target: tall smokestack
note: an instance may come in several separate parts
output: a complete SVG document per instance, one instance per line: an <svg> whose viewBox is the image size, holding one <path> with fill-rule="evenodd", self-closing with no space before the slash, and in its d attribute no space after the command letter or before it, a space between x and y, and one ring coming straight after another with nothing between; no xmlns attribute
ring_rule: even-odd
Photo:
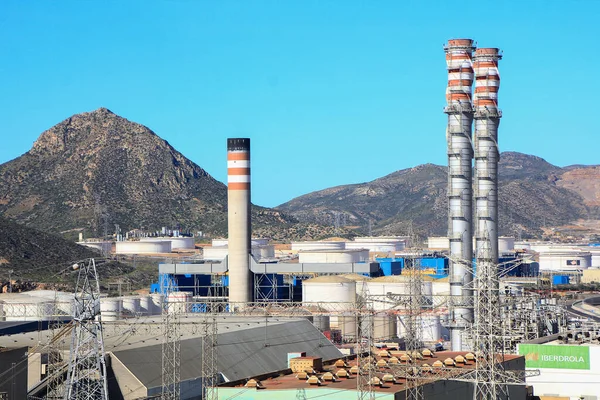
<svg viewBox="0 0 600 400"><path fill-rule="evenodd" d="M472 247L472 164L473 152L471 142L473 114L473 109L471 101L473 76L472 54L475 48L472 39L452 39L444 47L448 73L448 84L446 94L447 106L444 111L448 116L447 135L448 157L448 234L450 242L450 288L451 292L450 315L448 327L450 331L452 350L457 351L463 350L462 333L473 322L473 310L472 291L463 288L472 281L473 276L471 271L473 254Z"/></svg>
<svg viewBox="0 0 600 400"><path fill-rule="evenodd" d="M229 280L229 299L230 303L245 302L251 302L253 298L252 294L253 280L249 262L251 250L250 195L250 138L229 138L227 142L228 190L228 258Z"/></svg>
<svg viewBox="0 0 600 400"><path fill-rule="evenodd" d="M477 275L484 273L497 278L498 250L498 165L499 161L498 136L498 128L501 116L498 106L498 95L500 80L498 69L498 62L502 57L497 48L478 48L474 54L475 90L474 98L475 122L474 145L475 149L475 176L474 181L475 203L476 257Z"/></svg>

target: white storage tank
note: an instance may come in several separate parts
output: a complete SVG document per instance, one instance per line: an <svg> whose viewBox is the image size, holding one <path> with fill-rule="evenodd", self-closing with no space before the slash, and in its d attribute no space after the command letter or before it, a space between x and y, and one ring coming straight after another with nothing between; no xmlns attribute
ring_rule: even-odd
<svg viewBox="0 0 600 400"><path fill-rule="evenodd" d="M171 253L171 241L122 241L120 242L116 242L116 254L146 254L167 253Z"/></svg>
<svg viewBox="0 0 600 400"><path fill-rule="evenodd" d="M186 237L180 236L178 237L146 237L140 238L140 241L145 242L156 242L167 241L171 243L171 250L195 250L195 241L194 237Z"/></svg>
<svg viewBox="0 0 600 400"><path fill-rule="evenodd" d="M150 296L148 295L144 295L140 296L140 311L139 311L141 315L153 315L154 313L154 305Z"/></svg>
<svg viewBox="0 0 600 400"><path fill-rule="evenodd" d="M442 327L439 315L433 314L424 314L420 317L420 321L422 325L422 340L425 342L436 342L442 338Z"/></svg>
<svg viewBox="0 0 600 400"><path fill-rule="evenodd" d="M444 250L449 249L449 238L447 237L429 237L428 240L428 249Z"/></svg>
<svg viewBox="0 0 600 400"><path fill-rule="evenodd" d="M324 250L341 250L345 249L345 242L341 241L308 241L304 242L291 242L291 251L301 251Z"/></svg>
<svg viewBox="0 0 600 400"><path fill-rule="evenodd" d="M513 237L506 237L500 236L502 237L498 237L498 251L500 254L513 251L515 248L515 238Z"/></svg>
<svg viewBox="0 0 600 400"><path fill-rule="evenodd" d="M313 316L313 321L312 321L314 326L321 331L329 331L331 328L331 322L330 317L329 315L315 314Z"/></svg>
<svg viewBox="0 0 600 400"><path fill-rule="evenodd" d="M44 298L32 297L24 295L19 295L17 296L7 298L3 296L3 310L5 321L48 321L53 319L54 309L55 307L54 302Z"/></svg>
<svg viewBox="0 0 600 400"><path fill-rule="evenodd" d="M348 274L340 275L343 277L351 280L355 282L356 284L356 292L357 296L361 296L362 294L367 293L368 289L366 282L372 278L360 274L350 273L352 274Z"/></svg>
<svg viewBox="0 0 600 400"><path fill-rule="evenodd" d="M540 271L573 271L586 269L591 266L591 253L575 249L556 250L552 249L539 254L539 267Z"/></svg>
<svg viewBox="0 0 600 400"><path fill-rule="evenodd" d="M267 238L252 238L251 241L251 245L252 247L256 247L265 246L269 244L269 239ZM228 239L224 239L220 238L222 239L215 239L211 240L212 246L218 247L223 246L228 246Z"/></svg>
<svg viewBox="0 0 600 400"><path fill-rule="evenodd" d="M168 294L167 300L168 302L168 313L186 313L190 312L192 304L192 294L189 292L173 292Z"/></svg>
<svg viewBox="0 0 600 400"><path fill-rule="evenodd" d="M163 294L159 293L151 293L150 296L152 303L152 314L148 314L151 315L157 315L162 313L163 301Z"/></svg>
<svg viewBox="0 0 600 400"><path fill-rule="evenodd" d="M111 297L113 298L100 298L100 312L102 321L116 321L120 319L121 315L122 306L122 302L121 298Z"/></svg>
<svg viewBox="0 0 600 400"><path fill-rule="evenodd" d="M345 249L367 249L371 252L385 253L390 252L400 251L405 249L405 239L398 237L357 237L352 240L345 243Z"/></svg>
<svg viewBox="0 0 600 400"><path fill-rule="evenodd" d="M590 251L591 255L591 266L594 267L599 267L600 269L600 249L594 249Z"/></svg>
<svg viewBox="0 0 600 400"><path fill-rule="evenodd" d="M341 334L344 340L349 341L353 341L357 340L358 333L356 315L352 313L345 313L337 316L337 329L341 330Z"/></svg>
<svg viewBox="0 0 600 400"><path fill-rule="evenodd" d="M521 241L519 242L515 242L514 245L514 249L517 250L523 250L527 251L531 250L531 246L529 242L525 242Z"/></svg>
<svg viewBox="0 0 600 400"><path fill-rule="evenodd" d="M299 263L303 264L304 263L310 264L311 263L356 263L369 261L369 251L364 249L355 249L351 250L303 250L299 252Z"/></svg>
<svg viewBox="0 0 600 400"><path fill-rule="evenodd" d="M228 247L226 246L211 246L213 247L205 246L207 247L203 247L203 258L206 260L222 260L226 258L228 254Z"/></svg>
<svg viewBox="0 0 600 400"><path fill-rule="evenodd" d="M123 296L122 299L122 311L130 316L138 316L140 312L140 298L136 296Z"/></svg>
<svg viewBox="0 0 600 400"><path fill-rule="evenodd" d="M329 276L322 276L302 281L302 293L303 302L308 305L311 303L320 303L319 305L325 309L332 310L338 310L344 307L349 307L349 303L354 303L356 294L356 282L341 276L333 275Z"/></svg>
<svg viewBox="0 0 600 400"><path fill-rule="evenodd" d="M274 258L275 254L274 245L262 245L258 246L253 246L252 250L252 254L257 258L261 259L268 258Z"/></svg>
<svg viewBox="0 0 600 400"><path fill-rule="evenodd" d="M405 275L391 275L374 278L367 282L368 290L370 295L377 295L384 296L390 293L396 295L406 295L410 294L409 281L410 277ZM432 300L432 283L433 279L426 275L421 276L422 282L421 294L423 297L423 306L430 305ZM384 310L394 308L393 300L378 301L376 300L372 303L375 310ZM400 308L403 306L397 306L395 308Z"/></svg>
<svg viewBox="0 0 600 400"><path fill-rule="evenodd" d="M395 315L389 315L384 313L373 315L373 339L377 341L389 340L397 336L397 319Z"/></svg>

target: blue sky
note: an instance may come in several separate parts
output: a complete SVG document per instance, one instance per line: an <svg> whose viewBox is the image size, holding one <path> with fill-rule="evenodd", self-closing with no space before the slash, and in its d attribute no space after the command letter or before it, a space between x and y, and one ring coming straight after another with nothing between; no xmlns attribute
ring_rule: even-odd
<svg viewBox="0 0 600 400"><path fill-rule="evenodd" d="M124 117L146 125L220 181L226 181L226 137L251 137L252 143L253 203L272 207L302 194L337 185L364 182L423 163L446 164L444 99L446 74L443 44L450 38L471 37L482 47L500 47L505 55L499 67L502 79L499 102L504 114L498 138L502 151L512 150L537 155L557 165L599 164L600 22L600 1L438 1L176 1L24 1L2 0L0 4L0 164L27 152L41 132L73 114L105 107Z"/></svg>

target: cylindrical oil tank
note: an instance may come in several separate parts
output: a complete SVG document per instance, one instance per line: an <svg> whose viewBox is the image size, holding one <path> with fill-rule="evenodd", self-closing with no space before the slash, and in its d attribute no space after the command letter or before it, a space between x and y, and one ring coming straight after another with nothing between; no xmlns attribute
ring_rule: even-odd
<svg viewBox="0 0 600 400"><path fill-rule="evenodd" d="M122 299L122 309L123 313L127 313L129 317L130 316L135 316L139 315L140 311L140 298L136 296L123 296Z"/></svg>
<svg viewBox="0 0 600 400"><path fill-rule="evenodd" d="M203 258L206 260L223 260L227 256L229 251L227 246L211 246L213 247L205 246L207 247L203 247Z"/></svg>
<svg viewBox="0 0 600 400"><path fill-rule="evenodd" d="M47 321L53 318L54 303L46 299L26 296L21 296L17 298L3 300L3 310L6 321Z"/></svg>
<svg viewBox="0 0 600 400"><path fill-rule="evenodd" d="M440 250L449 249L449 238L447 237L429 237L428 240L428 248L431 249L436 249Z"/></svg>
<svg viewBox="0 0 600 400"><path fill-rule="evenodd" d="M142 254L165 253L170 253L172 249L170 241L123 241L119 242L116 242L116 254Z"/></svg>
<svg viewBox="0 0 600 400"><path fill-rule="evenodd" d="M119 319L121 314L121 308L122 302L121 298L117 298L113 297L114 298L100 298L100 312L102 321L115 321Z"/></svg>
<svg viewBox="0 0 600 400"><path fill-rule="evenodd" d="M515 248L515 238L513 237L504 237L500 236L502 237L498 237L498 251L501 255L501 253L513 251Z"/></svg>
<svg viewBox="0 0 600 400"><path fill-rule="evenodd" d="M168 303L168 313L185 313L190 312L192 299L192 294L189 292L173 292L168 295L167 301Z"/></svg>
<svg viewBox="0 0 600 400"><path fill-rule="evenodd" d="M291 242L291 251L299 251L308 250L306 251L315 250L341 250L345 248L345 242L341 241L308 241L304 242Z"/></svg>
<svg viewBox="0 0 600 400"><path fill-rule="evenodd" d="M540 271L573 271L587 269L591 266L591 253L576 249L554 250L552 249L548 251L541 252L539 256L539 267Z"/></svg>
<svg viewBox="0 0 600 400"><path fill-rule="evenodd" d="M395 337L397 333L397 320L395 315L390 315L381 313L383 314L377 314L373 316L373 340L379 341L388 340Z"/></svg>
<svg viewBox="0 0 600 400"><path fill-rule="evenodd" d="M350 303L355 302L356 290L356 282L340 276L330 275L332 276L322 276L306 280L302 282L303 301L307 306L311 303L318 303L322 308L330 310L340 310L340 308L348 308Z"/></svg>
<svg viewBox="0 0 600 400"><path fill-rule="evenodd" d="M149 315L157 315L162 313L163 303L163 294L159 293L151 293L150 296L152 303L152 314Z"/></svg>
<svg viewBox="0 0 600 400"><path fill-rule="evenodd" d="M351 280L355 282L356 284L356 292L357 296L361 296L366 293L368 293L368 287L366 282L371 279L370 277L359 274L353 273L341 275L343 277Z"/></svg>
<svg viewBox="0 0 600 400"><path fill-rule="evenodd" d="M321 331L329 331L331 328L330 319L330 315L314 314L313 317L313 324Z"/></svg>
<svg viewBox="0 0 600 400"><path fill-rule="evenodd" d="M321 263L354 263L365 262L369 260L369 251L364 249L354 249L350 250L303 250L298 252L299 258L298 262L302 264Z"/></svg>
<svg viewBox="0 0 600 400"><path fill-rule="evenodd" d="M139 311L141 315L153 315L153 308L154 306L151 297L148 295L144 295L140 296L140 311Z"/></svg>
<svg viewBox="0 0 600 400"><path fill-rule="evenodd" d="M150 237L140 238L140 241L147 242L154 242L167 241L171 243L171 250L191 250L195 249L195 241L193 237L179 237Z"/></svg>
<svg viewBox="0 0 600 400"><path fill-rule="evenodd" d="M391 276L384 276L372 279L367 282L368 290L370 295L376 295L383 296L389 293L396 295L410 295L409 276L405 275L393 275ZM426 275L421 276L422 283L421 292L423 306L431 305L432 299L432 283L433 279ZM373 303L373 307L377 310L382 310L394 308L393 301L375 300Z"/></svg>
<svg viewBox="0 0 600 400"><path fill-rule="evenodd" d="M352 313L345 313L338 316L338 327L341 331L342 336L345 341L356 341L358 337L357 323L356 319L356 315Z"/></svg>
<svg viewBox="0 0 600 400"><path fill-rule="evenodd" d="M422 337L423 341L428 342L434 342L439 340L442 336L441 327L440 316L436 314L422 314L420 318L422 326Z"/></svg>

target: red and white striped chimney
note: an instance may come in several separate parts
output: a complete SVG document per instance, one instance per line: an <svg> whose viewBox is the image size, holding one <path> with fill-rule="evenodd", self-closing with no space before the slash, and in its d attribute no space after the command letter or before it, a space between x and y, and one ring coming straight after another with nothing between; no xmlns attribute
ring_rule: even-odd
<svg viewBox="0 0 600 400"><path fill-rule="evenodd" d="M253 298L253 278L250 268L251 238L251 223L250 216L251 194L250 187L251 183L250 164L250 138L228 138L227 143L228 191L228 258L229 280L229 302L234 303L252 302Z"/></svg>

